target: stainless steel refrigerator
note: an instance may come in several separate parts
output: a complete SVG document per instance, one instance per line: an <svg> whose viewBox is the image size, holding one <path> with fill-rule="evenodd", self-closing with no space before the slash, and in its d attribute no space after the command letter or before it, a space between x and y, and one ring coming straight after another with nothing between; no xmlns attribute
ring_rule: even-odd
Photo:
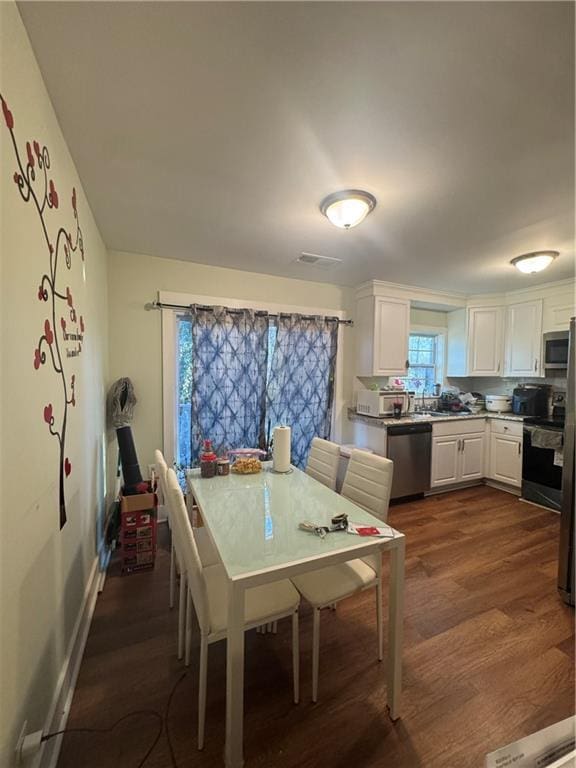
<svg viewBox="0 0 576 768"><path fill-rule="evenodd" d="M558 582L558 589L564 601L571 605L575 605L575 567L574 563L575 535L574 519L575 515L575 496L574 491L575 469L575 403L576 397L575 376L576 319L572 318L570 324L570 331L567 380L566 410L563 455L561 523L559 555Z"/></svg>

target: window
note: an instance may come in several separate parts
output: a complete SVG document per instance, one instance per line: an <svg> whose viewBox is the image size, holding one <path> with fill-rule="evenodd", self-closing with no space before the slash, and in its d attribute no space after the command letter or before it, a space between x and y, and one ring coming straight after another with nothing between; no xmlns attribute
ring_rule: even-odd
<svg viewBox="0 0 576 768"><path fill-rule="evenodd" d="M407 376L400 379L408 390L413 391L418 394L432 395L434 385L443 381L443 335L436 333L428 333L420 332L410 334L409 341L409 367Z"/></svg>
<svg viewBox="0 0 576 768"><path fill-rule="evenodd" d="M168 464L190 466L191 430L190 418L191 414L193 342L191 325L185 309L192 304L223 306L240 309L246 307L257 311L264 310L273 315L280 313L320 316L326 315L326 310L312 305L302 305L232 299L228 297L159 291L158 300L173 307L162 309L162 441L164 454ZM331 417L331 436L335 441L342 442L342 429L341 416L345 408L343 380L344 372L342 357L337 355L335 365L333 403ZM268 340L269 354L268 381L276 341L277 327L271 323ZM345 311L337 310L331 314L341 319L345 317Z"/></svg>
<svg viewBox="0 0 576 768"><path fill-rule="evenodd" d="M177 407L176 430L176 450L175 460L178 465L190 466L190 443L192 388L192 331L190 319L180 314L177 318ZM276 326L271 323L268 333L268 350L267 383L270 377L273 352L276 340L277 330Z"/></svg>
<svg viewBox="0 0 576 768"><path fill-rule="evenodd" d="M176 435L176 453L175 460L177 464L190 466L190 435L192 391L192 332L190 320L183 316L178 316L177 321L178 336L177 351L177 400Z"/></svg>

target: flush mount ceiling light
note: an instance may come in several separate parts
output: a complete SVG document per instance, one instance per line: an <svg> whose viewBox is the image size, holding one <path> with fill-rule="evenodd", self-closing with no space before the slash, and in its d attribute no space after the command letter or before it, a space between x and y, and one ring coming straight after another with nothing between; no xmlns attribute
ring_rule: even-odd
<svg viewBox="0 0 576 768"><path fill-rule="evenodd" d="M367 192L360 190L343 190L343 191L332 193L322 200L320 207L321 212L328 218L331 223L340 228L348 229L361 223L368 214L373 210L376 205L376 200L374 196Z"/></svg>
<svg viewBox="0 0 576 768"><path fill-rule="evenodd" d="M535 273L545 270L560 253L556 251L538 251L521 255L511 260L511 262L520 272L528 274Z"/></svg>

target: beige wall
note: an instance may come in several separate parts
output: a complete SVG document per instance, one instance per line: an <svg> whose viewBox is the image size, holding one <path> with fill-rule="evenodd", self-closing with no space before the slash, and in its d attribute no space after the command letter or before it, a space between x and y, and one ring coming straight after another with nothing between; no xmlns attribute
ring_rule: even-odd
<svg viewBox="0 0 576 768"><path fill-rule="evenodd" d="M58 286L64 293L68 285L87 328L82 355L65 360L67 376L76 375L76 406L69 411L67 451L73 469L66 482L68 523L60 530L58 507L59 454L57 440L49 434L43 415L45 405L52 402L57 426L62 412L62 382L48 363L34 371L33 356L46 318L51 316L51 303L40 302L37 295L42 274L48 267L48 250L33 202L24 203L12 178L17 165L7 126L0 112L1 184L0 380L1 384L0 490L0 767L13 767L13 749L24 718L31 730L43 728L71 640L89 576L95 563L97 522L104 510L104 379L107 357L107 310L106 253L46 91L15 3L0 2L1 92L13 114L16 139L26 159L26 141L37 140L49 148L52 177L59 195L59 208L45 212L51 241L60 225L75 231L70 192L75 185L85 248L85 281L80 258L74 255L69 273L61 255ZM60 334L59 319L70 312L65 302L58 302L55 331Z"/></svg>
<svg viewBox="0 0 576 768"><path fill-rule="evenodd" d="M447 312L412 308L410 314L410 322L411 326L421 326L433 328L447 328Z"/></svg>
<svg viewBox="0 0 576 768"><path fill-rule="evenodd" d="M156 311L146 312L143 305L155 299L159 290L261 302L264 304L278 303L330 310L348 310L352 317L352 292L348 289L332 285L270 276L131 253L110 252L108 265L110 346L110 381L128 375L133 381L138 401L136 407L133 428L140 464L143 470L153 459L153 450L162 445L161 313ZM351 381L349 359L354 329L346 328L342 330L340 351L346 372L344 397L348 398Z"/></svg>

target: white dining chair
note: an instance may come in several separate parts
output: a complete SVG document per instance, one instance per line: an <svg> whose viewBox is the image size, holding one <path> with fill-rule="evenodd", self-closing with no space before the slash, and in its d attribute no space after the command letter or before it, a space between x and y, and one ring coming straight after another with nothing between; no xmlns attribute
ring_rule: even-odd
<svg viewBox="0 0 576 768"><path fill-rule="evenodd" d="M313 642L312 701L317 702L318 690L320 625L320 612L323 608L335 606L339 601L361 591L375 588L376 594L378 645L378 658L381 662L383 655L383 622L382 610L381 555L369 558L355 559L347 562L305 573L291 580L304 599L308 601L313 608ZM393 461L358 449L353 449L342 489L342 495L377 517L386 523L393 473Z"/></svg>
<svg viewBox="0 0 576 768"><path fill-rule="evenodd" d="M154 451L155 465L169 528L171 529L172 525L169 500L166 485L166 475L168 468L163 455L159 448ZM171 552L170 567L169 590L169 606L172 610L174 606L175 591L176 571L177 567L175 550L174 545L174 537L172 533L171 540Z"/></svg>
<svg viewBox="0 0 576 768"><path fill-rule="evenodd" d="M372 514L383 522L387 521L393 475L393 462L381 456L358 449L352 449L341 492L343 496Z"/></svg>
<svg viewBox="0 0 576 768"><path fill-rule="evenodd" d="M220 561L217 551L213 545L204 527L193 527L193 531L202 563L206 566L216 564ZM162 452L157 449L155 451L155 463L157 468L161 491L163 496L169 526L171 529L171 518L169 497L166 491L166 475L168 468ZM176 579L176 572L179 571L179 564L175 555L174 546L172 541L171 548L171 555L169 589L169 604L170 608L174 608Z"/></svg>
<svg viewBox="0 0 576 768"><path fill-rule="evenodd" d="M339 463L340 459L340 446L330 441L316 437L312 440L305 471L307 474L332 490L335 490Z"/></svg>
<svg viewBox="0 0 576 768"><path fill-rule="evenodd" d="M205 528L193 526L194 536L203 565L215 565L220 562L220 558L216 549L212 543ZM166 474L168 470L168 466L161 451L157 449L154 452L154 458L158 472L158 477L168 520L169 527L172 526L170 511L170 503L166 489ZM173 543L170 549L170 575L169 602L170 608L174 608L174 598L176 590L176 573L180 567L175 556Z"/></svg>
<svg viewBox="0 0 576 768"><path fill-rule="evenodd" d="M185 664L190 664L192 604L195 610L200 630L200 655L198 717L198 748L202 750L204 743L208 649L209 645L227 637L228 580L224 566L220 564L204 567L200 559L181 490L174 472L169 468L167 476L168 491L172 505L173 523L180 542L179 548L183 559L183 569L186 574L187 594ZM293 690L295 703L299 702L299 645L298 612L300 597L288 578L248 589L245 594L245 631L269 623L288 617L292 617Z"/></svg>

